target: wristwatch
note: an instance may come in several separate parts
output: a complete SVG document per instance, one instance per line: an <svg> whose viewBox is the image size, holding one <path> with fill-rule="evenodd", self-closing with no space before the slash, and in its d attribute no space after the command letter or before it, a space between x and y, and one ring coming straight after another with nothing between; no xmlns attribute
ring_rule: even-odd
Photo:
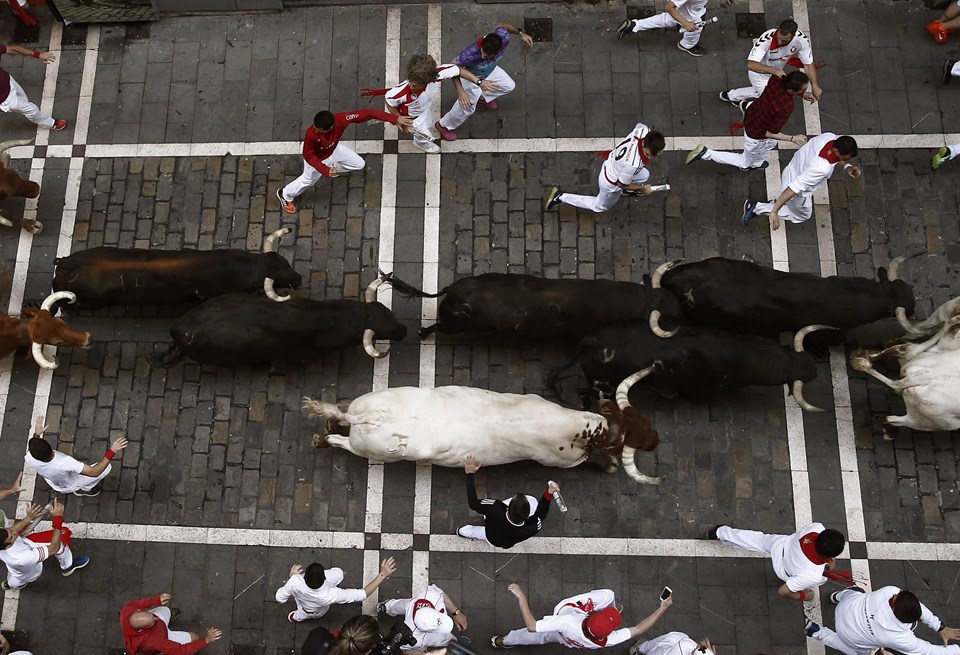
<svg viewBox="0 0 960 655"><path fill-rule="evenodd" d="M453 612L452 612L451 616L457 616L461 614L461 610L459 609L457 609Z"/></svg>

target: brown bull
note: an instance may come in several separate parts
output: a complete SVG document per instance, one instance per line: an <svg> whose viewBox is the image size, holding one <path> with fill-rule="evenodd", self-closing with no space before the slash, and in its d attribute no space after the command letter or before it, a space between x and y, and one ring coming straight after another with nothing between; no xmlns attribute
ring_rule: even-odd
<svg viewBox="0 0 960 655"><path fill-rule="evenodd" d="M30 347L33 357L41 368L54 369L57 365L56 360L47 358L42 351L42 345L64 345L87 348L90 343L90 333L76 330L67 325L65 321L52 315L50 310L55 302L64 298L74 303L75 295L69 292L58 292L50 295L43 302L40 309L24 307L20 318L0 314L0 357L4 357L19 349Z"/></svg>
<svg viewBox="0 0 960 655"><path fill-rule="evenodd" d="M0 200L11 197L37 198L41 190L38 183L21 178L17 172L9 167L10 157L6 151L12 147L32 144L32 139L27 140L19 140L7 141L0 143Z"/></svg>

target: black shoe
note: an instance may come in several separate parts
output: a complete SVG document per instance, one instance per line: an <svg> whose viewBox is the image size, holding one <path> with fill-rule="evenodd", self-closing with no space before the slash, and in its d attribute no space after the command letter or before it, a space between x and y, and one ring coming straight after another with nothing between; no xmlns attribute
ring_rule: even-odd
<svg viewBox="0 0 960 655"><path fill-rule="evenodd" d="M94 497L99 495L102 490L103 482L101 479L93 488L88 491L78 490L74 492L74 495L81 496L90 497Z"/></svg>
<svg viewBox="0 0 960 655"><path fill-rule="evenodd" d="M951 60L947 59L949 60L945 60L942 69L942 76L941 80L944 85L950 85L952 78L952 70L953 66L957 63L957 60Z"/></svg>
<svg viewBox="0 0 960 655"><path fill-rule="evenodd" d="M682 42L678 42L678 47L681 51L685 52L690 55L696 57L701 57L705 55L706 51L699 43L690 48L686 48L682 46Z"/></svg>
<svg viewBox="0 0 960 655"><path fill-rule="evenodd" d="M622 39L628 34L632 32L633 26L633 21L629 19L625 19L618 28L617 33L618 39Z"/></svg>
<svg viewBox="0 0 960 655"><path fill-rule="evenodd" d="M547 212L553 209L562 202L557 198L564 193L559 187L555 186L551 188L551 189L547 199L544 204L544 208Z"/></svg>
<svg viewBox="0 0 960 655"><path fill-rule="evenodd" d="M734 104L737 104L737 102L730 99L729 92L730 91L723 91L719 93L719 98L723 101Z"/></svg>
<svg viewBox="0 0 960 655"><path fill-rule="evenodd" d="M755 210L758 202L747 199L744 204L743 207L742 221L744 225L748 225L753 218L755 218L756 214Z"/></svg>
<svg viewBox="0 0 960 655"><path fill-rule="evenodd" d="M0 581L0 589L7 591L11 590L11 588L5 579L4 581Z"/></svg>
<svg viewBox="0 0 960 655"><path fill-rule="evenodd" d="M723 527L723 524L719 524L709 529L706 533L705 538L709 540L719 540L717 532L719 527Z"/></svg>
<svg viewBox="0 0 960 655"><path fill-rule="evenodd" d="M181 613L181 609L179 608L170 608L171 614L170 622L171 620L171 622L175 620L179 617Z"/></svg>
<svg viewBox="0 0 960 655"><path fill-rule="evenodd" d="M384 601L379 603L378 602L377 609L378 614L385 614L386 612L386 606L385 608L386 602Z"/></svg>

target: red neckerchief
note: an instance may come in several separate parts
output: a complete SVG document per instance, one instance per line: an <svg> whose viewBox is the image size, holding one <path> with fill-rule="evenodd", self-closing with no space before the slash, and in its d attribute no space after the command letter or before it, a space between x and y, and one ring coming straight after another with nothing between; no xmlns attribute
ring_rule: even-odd
<svg viewBox="0 0 960 655"><path fill-rule="evenodd" d="M812 532L803 536L800 540L800 546L805 556L813 563L819 565L826 565L830 560L830 558L823 558L816 552L815 547L816 541L819 534L820 533Z"/></svg>
<svg viewBox="0 0 960 655"><path fill-rule="evenodd" d="M779 44L777 38L778 31L774 31L769 48L769 50L775 50L786 44Z"/></svg>
<svg viewBox="0 0 960 655"><path fill-rule="evenodd" d="M649 158L644 154L643 147L644 142L643 138L635 137L638 142L638 152L643 164L646 165L649 163Z"/></svg>
<svg viewBox="0 0 960 655"><path fill-rule="evenodd" d="M481 53L482 51L482 44L484 40L486 37L486 35L479 37L476 43L477 47L481 49Z"/></svg>
<svg viewBox="0 0 960 655"><path fill-rule="evenodd" d="M602 647L606 647L607 637L599 638L592 635L589 630L587 624L589 616L583 620L581 628L584 635L586 637L594 643Z"/></svg>
<svg viewBox="0 0 960 655"><path fill-rule="evenodd" d="M839 157L836 153L832 152L835 144L835 140L831 140L826 144L820 152L819 155L825 159L831 164L835 164L839 162Z"/></svg>

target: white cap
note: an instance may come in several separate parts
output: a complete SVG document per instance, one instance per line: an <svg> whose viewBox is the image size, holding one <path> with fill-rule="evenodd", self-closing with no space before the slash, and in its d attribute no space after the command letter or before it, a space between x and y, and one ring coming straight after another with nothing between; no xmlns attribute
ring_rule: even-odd
<svg viewBox="0 0 960 655"><path fill-rule="evenodd" d="M424 632L431 632L438 631L444 633L452 633L454 625L452 619L447 615L429 607L420 607L415 613L413 618L416 628Z"/></svg>

